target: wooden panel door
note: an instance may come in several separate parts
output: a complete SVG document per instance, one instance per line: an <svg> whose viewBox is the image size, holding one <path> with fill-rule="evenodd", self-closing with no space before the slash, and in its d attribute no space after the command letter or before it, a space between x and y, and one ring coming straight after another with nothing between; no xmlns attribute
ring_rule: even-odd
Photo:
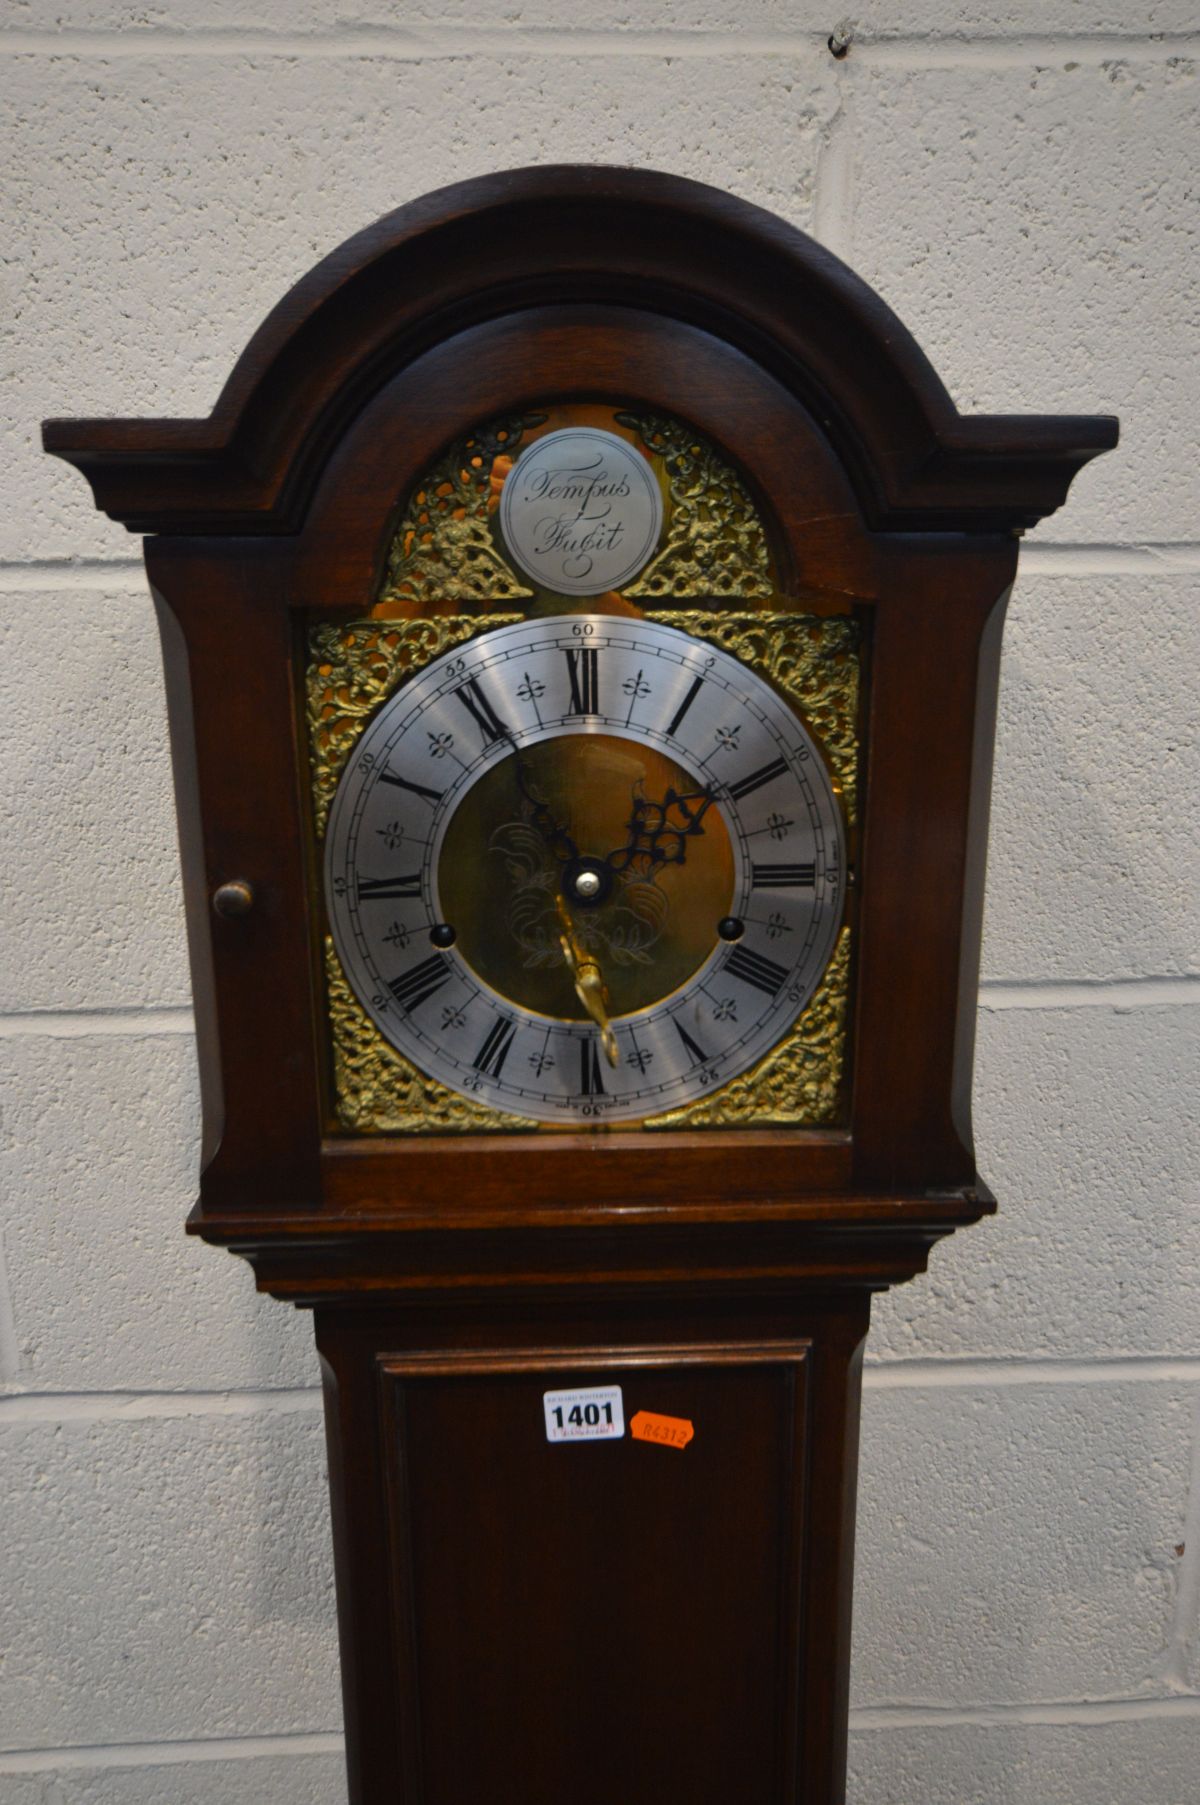
<svg viewBox="0 0 1200 1805"><path fill-rule="evenodd" d="M506 1805L772 1805L795 1798L809 1346L662 1348L417 1356L382 1359L384 1433L400 1676L401 1745L407 1750L405 1805L459 1805L471 1798ZM551 1444L542 1407L547 1389L621 1387L627 1426L641 1410L688 1421L695 1437L682 1449L624 1437Z"/></svg>

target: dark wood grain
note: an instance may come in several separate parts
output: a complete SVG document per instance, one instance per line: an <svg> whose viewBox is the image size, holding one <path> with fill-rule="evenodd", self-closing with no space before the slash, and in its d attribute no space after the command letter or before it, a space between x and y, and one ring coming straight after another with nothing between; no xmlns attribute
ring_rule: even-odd
<svg viewBox="0 0 1200 1805"><path fill-rule="evenodd" d="M802 1308L776 1302L751 1314L722 1302L697 1312L664 1295L639 1308L608 1297L563 1315L471 1310L458 1320L359 1310L318 1312L317 1328L327 1379L340 1593L362 1602L343 1622L343 1662L353 1746L352 1795L364 1805L404 1798L406 1805L450 1805L475 1797L527 1804L725 1805L731 1797L761 1805L841 1805L845 1755L831 1721L845 1716L850 1592L842 1582L853 1532L858 1372L866 1321L866 1298L810 1295ZM551 1447L544 1436L541 1392L589 1382L621 1385L628 1419L641 1407L691 1420L696 1438L682 1453L634 1441ZM361 1460L350 1455L374 1406L382 1426ZM380 1537L387 1546L387 1588L378 1586Z"/></svg>
<svg viewBox="0 0 1200 1805"><path fill-rule="evenodd" d="M261 1207L269 1187L279 1207L394 1208L398 1227L439 1196L451 1208L506 1208L515 1226L578 1189L578 1157L587 1148L589 1189L636 1227L640 1206L763 1203L841 1187L918 1193L975 1184L969 1113L971 1012L962 1008L962 973L976 947L991 746L978 724L992 719L997 671L996 622L1016 566L1012 537L868 533L846 478L818 424L775 380L710 334L647 314L583 306L577 312L537 309L456 335L385 387L345 433L315 492L307 526L297 538L150 540L147 552L160 607L180 621L184 642L168 641L191 672L191 718L176 713L177 766L186 774L197 764L186 738L203 734L211 796L204 808L205 867L184 872L198 952L193 965L201 1025L226 1020L219 1047L201 1041L207 1092L223 1115L221 1150L203 1175L205 1211ZM316 964L324 922L315 852L305 819L307 751L298 717L305 611L361 613L379 578L397 501L445 443L488 412L564 389L585 370L589 389L667 410L686 388L696 425L739 458L778 532L787 580L807 596L858 609L870 658L864 725L866 780L857 892L857 998L848 1136L775 1130L701 1137L621 1135L506 1137L479 1147L449 1139L395 1138L362 1146L320 1138L325 1047ZM211 915L212 888L237 874L259 881L264 910L220 924ZM289 1156L263 1171L266 1121Z"/></svg>
<svg viewBox="0 0 1200 1805"><path fill-rule="evenodd" d="M44 442L89 477L99 506L141 532L162 628L205 1110L201 1196L188 1230L247 1258L262 1290L314 1310L324 1375L351 1805L843 1805L859 1391L870 1295L921 1272L937 1240L995 1208L975 1169L969 1095L1001 626L1021 529L1060 505L1078 468L1117 440L1111 419L960 417L914 339L846 267L788 225L713 189L645 171L563 168L500 174L425 197L345 244L287 295L244 352L209 421L49 421ZM863 773L853 906L855 967L845 1118L833 1129L351 1137L339 1132L331 1105L321 954L324 925L300 700L309 620L363 614L373 600L399 504L443 448L486 417L550 399L602 399L684 417L738 465L766 520L784 591L807 607L855 614L864 644ZM697 1442L683 1454L629 1442L551 1449L540 1430L540 1393L572 1373L618 1380L651 1406L695 1417ZM218 917L213 891L240 879L254 890L249 914Z"/></svg>
<svg viewBox="0 0 1200 1805"><path fill-rule="evenodd" d="M246 1208L318 1196L322 1110L312 920L307 898L309 858L306 805L302 788L292 619L287 604L288 563L279 546L257 541L210 544L153 540L146 545L147 567L164 630L163 637L205 1117L203 1193ZM213 895L220 883L248 881L255 899L248 915L223 920L213 909Z"/></svg>

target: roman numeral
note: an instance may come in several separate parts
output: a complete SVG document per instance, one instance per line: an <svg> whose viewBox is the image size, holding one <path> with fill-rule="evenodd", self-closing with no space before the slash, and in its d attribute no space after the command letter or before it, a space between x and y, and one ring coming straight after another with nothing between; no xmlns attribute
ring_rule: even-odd
<svg viewBox="0 0 1200 1805"><path fill-rule="evenodd" d="M473 677L453 691L475 720L481 732L485 749L500 740L512 738L509 729L498 717L481 688L477 679Z"/></svg>
<svg viewBox="0 0 1200 1805"><path fill-rule="evenodd" d="M816 866L814 861L809 863L752 864L752 882L754 888L770 888L815 887Z"/></svg>
<svg viewBox="0 0 1200 1805"><path fill-rule="evenodd" d="M667 728L667 736L674 736L683 720L693 704L703 684L704 678L698 676L694 680Z"/></svg>
<svg viewBox="0 0 1200 1805"><path fill-rule="evenodd" d="M420 872L409 875L373 880L357 879L357 891L359 900L376 899L398 900L419 898L421 894Z"/></svg>
<svg viewBox="0 0 1200 1805"><path fill-rule="evenodd" d="M605 1094L602 1079L597 1040L590 1036L580 1040L580 1094L586 1097Z"/></svg>
<svg viewBox="0 0 1200 1805"><path fill-rule="evenodd" d="M504 1063L516 1034L516 1023L509 1018L500 1017L492 1026L473 1062L475 1070L496 1079L500 1078Z"/></svg>
<svg viewBox="0 0 1200 1805"><path fill-rule="evenodd" d="M435 806L441 801L443 793L387 772L379 772L379 781L410 791Z"/></svg>
<svg viewBox="0 0 1200 1805"><path fill-rule="evenodd" d="M399 1005L410 1012L431 996L449 980L452 974L450 967L441 955L435 953L400 977L389 981L388 988Z"/></svg>
<svg viewBox="0 0 1200 1805"><path fill-rule="evenodd" d="M736 800L740 800L774 779L787 773L788 766L785 760L780 757L737 782L728 786L730 796Z"/></svg>
<svg viewBox="0 0 1200 1805"><path fill-rule="evenodd" d="M733 976L773 996L781 989L788 976L787 969L771 960L742 946L733 948L726 960L724 968Z"/></svg>
<svg viewBox="0 0 1200 1805"><path fill-rule="evenodd" d="M596 648L585 647L580 649L564 648L570 686L570 704L568 712L574 714L594 714L598 712L598 652Z"/></svg>
<svg viewBox="0 0 1200 1805"><path fill-rule="evenodd" d="M704 1051L687 1032L676 1016L673 1022L686 1050L696 1064L702 1065L709 1063L709 1057Z"/></svg>

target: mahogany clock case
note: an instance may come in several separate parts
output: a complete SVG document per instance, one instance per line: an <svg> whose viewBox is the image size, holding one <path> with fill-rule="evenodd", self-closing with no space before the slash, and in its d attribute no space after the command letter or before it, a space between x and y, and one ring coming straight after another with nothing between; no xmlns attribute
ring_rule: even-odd
<svg viewBox="0 0 1200 1805"><path fill-rule="evenodd" d="M1022 530L1061 504L1076 470L1117 439L1111 419L962 418L901 322L839 262L784 223L712 189L645 171L550 167L487 178L426 197L350 241L292 290L249 345L209 421L55 421L44 442L87 474L100 507L141 533L162 627L204 1098L203 1178L191 1230L248 1256L262 1288L315 1310L325 1379L351 1796L355 1805L499 1803L835 1805L843 1798L859 1374L871 1292L920 1271L934 1240L993 1207L975 1171L969 1105L989 782L1002 620ZM844 1112L817 1127L352 1136L333 1114L322 964L323 916L302 696L309 622L356 619L372 606L402 499L445 448L480 421L554 400L604 402L682 418L736 467L772 529L781 590L808 611L853 617L864 649L860 815L852 909L854 964ZM620 1382L628 1405L696 1421L685 1452L623 1440L562 1449L538 1430L545 1388ZM241 881L253 891L248 911L215 913L214 892Z"/></svg>
<svg viewBox="0 0 1200 1805"><path fill-rule="evenodd" d="M210 422L50 422L45 442L88 473L102 507L153 535L145 548L163 625L200 1037L206 1144L200 1219L216 1239L220 1217L264 1220L380 1216L412 1226L618 1222L790 1215L888 1221L942 1228L979 1212L968 1112L976 956L1000 622L1017 555L1013 531L1061 499L1074 468L1114 439L1111 421L961 420L903 327L845 268L780 222L694 184L638 172L545 169L489 179L419 202L352 241L292 292L247 350ZM638 1134L443 1137L382 1144L330 1134L319 928L299 697L305 618L361 615L374 593L397 504L442 448L479 420L557 395L609 398L683 416L735 461L782 535L774 552L787 589L862 617L869 662L848 1121L836 1130L681 1133L650 1150ZM212 891L237 878L253 885L254 908L235 919L213 915Z"/></svg>

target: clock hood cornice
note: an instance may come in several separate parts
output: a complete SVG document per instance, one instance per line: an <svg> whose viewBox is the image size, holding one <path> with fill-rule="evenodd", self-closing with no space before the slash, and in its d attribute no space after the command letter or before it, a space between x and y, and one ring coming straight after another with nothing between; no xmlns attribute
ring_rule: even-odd
<svg viewBox="0 0 1200 1805"><path fill-rule="evenodd" d="M600 302L665 315L708 331L756 361L802 400L827 435L848 473L868 525L875 530L989 532L1026 528L1060 506L1082 464L1117 443L1118 421L1105 416L961 415L917 342L877 294L832 254L778 217L703 184L642 169L567 165L517 170L452 185L402 207L345 242L286 294L249 342L208 419L55 419L44 424L44 446L86 475L99 508L135 532L163 534L288 534L297 532L330 451L381 386L424 351L467 328L536 306Z"/></svg>

